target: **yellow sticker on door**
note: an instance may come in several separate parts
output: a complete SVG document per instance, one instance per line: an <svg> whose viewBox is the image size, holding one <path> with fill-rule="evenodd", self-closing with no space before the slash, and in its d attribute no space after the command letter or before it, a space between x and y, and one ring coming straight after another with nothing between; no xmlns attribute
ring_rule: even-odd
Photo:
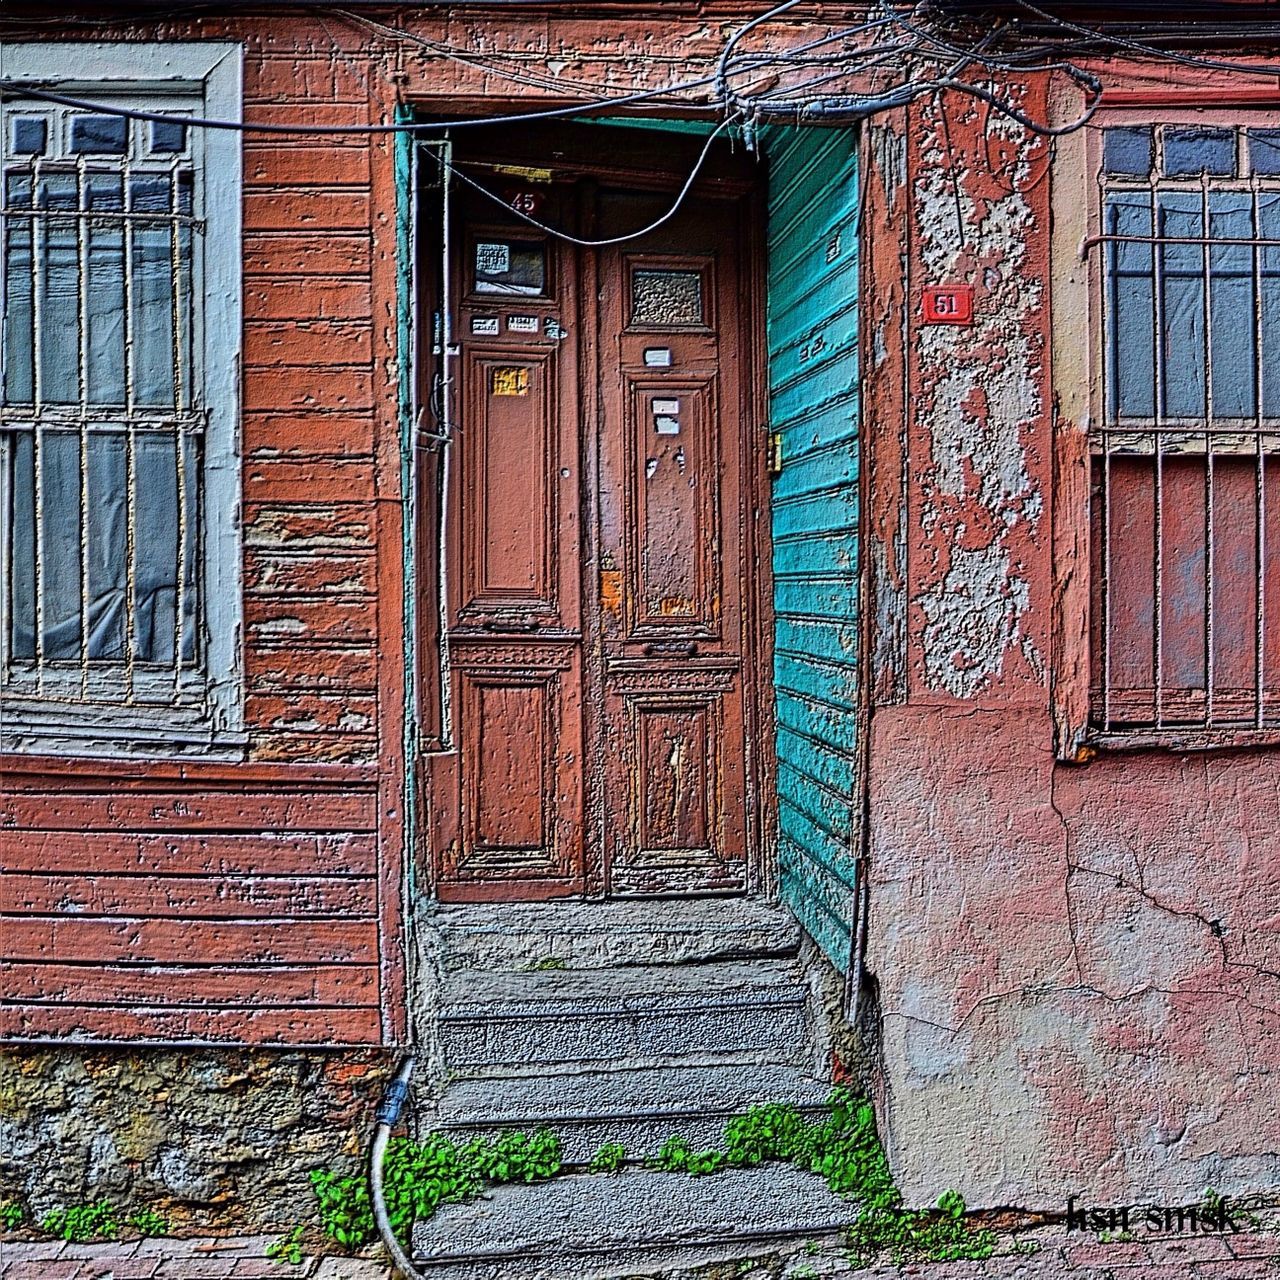
<svg viewBox="0 0 1280 1280"><path fill-rule="evenodd" d="M491 372L491 393L495 396L525 396L529 394L530 379L528 367L494 367Z"/></svg>

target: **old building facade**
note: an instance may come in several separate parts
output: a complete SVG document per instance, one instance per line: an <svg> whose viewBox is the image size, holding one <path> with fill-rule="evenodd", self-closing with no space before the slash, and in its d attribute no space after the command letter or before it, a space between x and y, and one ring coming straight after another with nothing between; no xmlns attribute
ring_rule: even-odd
<svg viewBox="0 0 1280 1280"><path fill-rule="evenodd" d="M331 1145L357 1156L370 1093L403 1048L418 1049L422 1115L459 1130L553 1122L585 1153L620 1125L636 1153L675 1126L708 1132L746 1101L814 1103L837 1070L862 1074L903 1189L921 1203L954 1186L974 1205L1056 1206L1071 1192L1106 1201L1273 1187L1271 870L1275 821L1269 352L1274 308L1275 94L1247 71L1096 57L1076 79L1031 65L867 113L722 116L715 98L728 67L743 98L787 89L806 50L864 42L871 15L797 5L744 32L758 13L729 4L677 7L458 6L265 13L238 4L179 20L131 8L48 34L39 11L3 31L5 354L0 446L5 611L0 716L3 1072L14 1187L39 1201L42 1163L74 1140L69 1104L94 1117L90 1154L64 1177L270 1219Z"/></svg>

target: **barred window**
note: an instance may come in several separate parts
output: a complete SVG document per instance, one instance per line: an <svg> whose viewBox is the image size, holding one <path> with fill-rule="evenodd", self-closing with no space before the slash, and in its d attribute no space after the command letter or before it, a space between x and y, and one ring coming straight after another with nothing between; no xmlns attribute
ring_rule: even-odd
<svg viewBox="0 0 1280 1280"><path fill-rule="evenodd" d="M1092 723L1101 732L1259 730L1280 726L1280 199L1280 130L1242 125L1165 124L1104 129L1099 184L1101 234L1093 238L1103 296L1103 408L1092 430Z"/></svg>
<svg viewBox="0 0 1280 1280"><path fill-rule="evenodd" d="M230 623L224 590L236 580L224 545L237 514L234 487L210 482L210 459L224 460L234 436L234 403L216 402L209 393L228 379L211 361L234 363L234 352L209 341L215 332L225 335L228 298L212 292L211 258L240 248L223 244L229 211L210 207L206 138L182 119L204 113L205 85L152 97L111 85L76 97L167 117L158 121L11 97L0 116L3 180L0 231L4 308L0 409L0 545L4 571L0 649L5 745L19 747L62 736L98 751L121 747L150 750L206 746L235 728L235 700L219 695L235 662L219 632Z"/></svg>

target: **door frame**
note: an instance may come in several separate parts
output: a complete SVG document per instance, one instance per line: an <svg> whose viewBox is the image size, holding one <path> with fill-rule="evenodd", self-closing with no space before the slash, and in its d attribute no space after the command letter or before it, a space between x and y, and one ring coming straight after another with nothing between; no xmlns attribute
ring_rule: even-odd
<svg viewBox="0 0 1280 1280"><path fill-rule="evenodd" d="M750 178L715 177L716 187L741 203L737 252L740 322L749 358L738 361L742 412L740 422L743 545L738 570L740 575L748 897L774 899L778 893L776 760L773 670L773 603L767 328L767 179L763 170ZM433 611L415 607L410 669L417 759L409 763L415 794L411 848L431 896L438 897L438 862L434 849L457 838L457 824L441 800L456 782L457 744L448 752L420 728L432 712L427 692L432 682L415 676L439 669L438 628L422 623ZM598 430L589 430L581 442L583 680L593 697L584 699L584 821L601 818L604 698L600 622L598 512L594 485L586 480L598 473ZM426 500L424 472L415 467L416 490L407 495L406 535L413 577L406 589L432 601L437 551L434 502ZM426 406L431 398L433 288L431 271L419 273L412 306L416 403ZM584 177L618 179L675 194L688 174L678 167L637 169L626 163L604 161L581 164ZM459 98L448 101L448 119L481 119L527 112L527 98ZM581 422L600 421L599 343L591 341L592 357L578 362ZM618 129L637 151L663 131L643 129L646 122L699 117L695 114L619 112L615 116L636 121L635 130ZM606 892L602 848L586 848L584 899L603 900ZM598 286L598 256L583 254L576 273L580 301ZM440 118L440 103L427 99L413 102L414 119ZM419 448L419 424L409 423L411 449ZM419 257L439 247L422 235ZM424 208L410 210L416 226L422 226ZM470 895L451 891L449 901L466 901ZM539 107L574 106L572 102L548 101ZM495 159L506 149L494 146Z"/></svg>

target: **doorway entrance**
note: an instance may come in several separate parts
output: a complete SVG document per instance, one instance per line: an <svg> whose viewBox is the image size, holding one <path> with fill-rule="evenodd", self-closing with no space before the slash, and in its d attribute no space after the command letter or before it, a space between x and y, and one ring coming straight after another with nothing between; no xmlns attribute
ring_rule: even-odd
<svg viewBox="0 0 1280 1280"><path fill-rule="evenodd" d="M421 503L425 518L421 616L438 620L424 631L423 671L441 673L423 714L436 722L449 704L453 747L429 772L428 828L438 896L445 900L523 900L575 896L736 894L752 887L762 816L749 812L759 766L760 566L757 525L764 453L760 385L762 335L751 260L756 212L750 167L718 147L676 214L640 238L628 238L669 210L704 141L605 125L522 132L519 146L458 145L453 152L445 291L453 340L437 337L436 373L447 367L449 444L424 454Z"/></svg>

